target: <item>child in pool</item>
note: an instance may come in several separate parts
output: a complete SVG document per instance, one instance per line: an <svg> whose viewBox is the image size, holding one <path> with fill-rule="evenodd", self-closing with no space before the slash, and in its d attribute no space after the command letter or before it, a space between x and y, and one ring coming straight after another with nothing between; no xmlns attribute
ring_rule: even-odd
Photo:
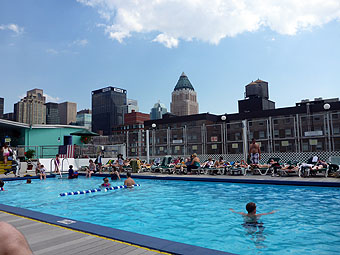
<svg viewBox="0 0 340 255"><path fill-rule="evenodd" d="M242 215L244 217L245 223L257 223L257 220L262 216L275 213L278 210L274 210L270 212L266 213L256 214L256 204L252 202L251 202L246 205L246 209L248 213L238 212L234 211L234 209L230 208L231 211L238 214Z"/></svg>
<svg viewBox="0 0 340 255"><path fill-rule="evenodd" d="M109 179L106 177L104 178L103 179L104 183L100 185L102 186L100 187L109 187L112 185L109 183Z"/></svg>

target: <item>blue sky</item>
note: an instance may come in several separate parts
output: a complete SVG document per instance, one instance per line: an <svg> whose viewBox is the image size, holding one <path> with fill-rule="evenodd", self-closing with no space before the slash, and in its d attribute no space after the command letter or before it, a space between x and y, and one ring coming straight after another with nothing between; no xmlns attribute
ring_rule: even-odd
<svg viewBox="0 0 340 255"><path fill-rule="evenodd" d="M42 88L50 102L76 101L79 110L91 107L91 91L108 86L114 86L127 89L129 98L138 100L140 111L149 113L152 106L159 100L169 108L172 92L180 75L184 71L197 92L200 112L207 112L219 114L237 112L237 101L243 98L245 85L259 78L269 82L270 99L276 102L276 107L291 106L302 99L320 97L329 98L340 97L340 0L320 0L306 1L284 0L278 6L275 0L180 0L145 1L119 0L1 0L0 5L0 96L5 98L5 113L13 111L13 106L29 89Z"/></svg>

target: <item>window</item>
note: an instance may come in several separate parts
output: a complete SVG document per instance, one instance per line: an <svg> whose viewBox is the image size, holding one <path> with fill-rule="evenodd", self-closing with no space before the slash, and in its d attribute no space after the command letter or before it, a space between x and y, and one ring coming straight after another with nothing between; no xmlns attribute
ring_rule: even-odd
<svg viewBox="0 0 340 255"><path fill-rule="evenodd" d="M290 118L286 118L285 121L285 123L290 123L291 121L291 119Z"/></svg>
<svg viewBox="0 0 340 255"><path fill-rule="evenodd" d="M264 122L259 122L258 124L259 126L263 126L264 124Z"/></svg>
<svg viewBox="0 0 340 255"><path fill-rule="evenodd" d="M278 124L278 120L276 119L273 120L274 125L277 125Z"/></svg>
<svg viewBox="0 0 340 255"><path fill-rule="evenodd" d="M274 138L279 138L279 130L274 130Z"/></svg>
<svg viewBox="0 0 340 255"><path fill-rule="evenodd" d="M285 136L287 137L291 137L292 135L291 129L285 129Z"/></svg>
<svg viewBox="0 0 340 255"><path fill-rule="evenodd" d="M259 131L259 137L260 139L264 139L265 137L265 132L263 131Z"/></svg>

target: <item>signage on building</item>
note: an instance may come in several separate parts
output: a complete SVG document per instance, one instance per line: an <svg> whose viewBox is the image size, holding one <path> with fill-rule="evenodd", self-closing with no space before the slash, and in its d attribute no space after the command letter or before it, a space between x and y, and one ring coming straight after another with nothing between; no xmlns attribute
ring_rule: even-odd
<svg viewBox="0 0 340 255"><path fill-rule="evenodd" d="M281 146L285 147L289 146L289 142L287 141L281 141Z"/></svg>
<svg viewBox="0 0 340 255"><path fill-rule="evenodd" d="M5 143L10 143L11 142L11 138L6 137L5 139Z"/></svg>
<svg viewBox="0 0 340 255"><path fill-rule="evenodd" d="M212 136L211 138L211 142L217 142L218 141L218 137L216 136Z"/></svg>
<svg viewBox="0 0 340 255"><path fill-rule="evenodd" d="M105 88L104 89L103 87L102 92L106 92L111 90L111 88L109 87Z"/></svg>
<svg viewBox="0 0 340 255"><path fill-rule="evenodd" d="M233 149L237 149L239 147L238 144L239 143L233 143L232 146Z"/></svg>
<svg viewBox="0 0 340 255"><path fill-rule="evenodd" d="M321 130L317 130L319 131L308 131L304 132L305 136L322 136L323 135L323 131Z"/></svg>
<svg viewBox="0 0 340 255"><path fill-rule="evenodd" d="M113 88L114 91L120 93L124 93L124 90L117 88Z"/></svg>
<svg viewBox="0 0 340 255"><path fill-rule="evenodd" d="M212 144L211 148L213 149L217 149L217 144Z"/></svg>
<svg viewBox="0 0 340 255"><path fill-rule="evenodd" d="M179 144L183 143L183 140L181 139L177 139L179 140L173 140L173 144Z"/></svg>
<svg viewBox="0 0 340 255"><path fill-rule="evenodd" d="M316 139L310 139L309 142L309 144L313 146L314 145L315 147L318 143L318 140Z"/></svg>

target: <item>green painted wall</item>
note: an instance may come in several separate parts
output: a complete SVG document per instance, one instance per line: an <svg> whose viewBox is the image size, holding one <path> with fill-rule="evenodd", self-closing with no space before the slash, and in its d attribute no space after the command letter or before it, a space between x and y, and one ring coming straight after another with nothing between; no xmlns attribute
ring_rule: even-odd
<svg viewBox="0 0 340 255"><path fill-rule="evenodd" d="M63 144L64 140L64 136L69 136L71 133L83 130L82 128L70 128L64 127L66 128L33 128L25 130L25 146L26 150L30 148L36 151L36 156L41 157L49 157L58 153L58 146ZM79 145L83 143L80 140L80 136L72 136L72 144Z"/></svg>

